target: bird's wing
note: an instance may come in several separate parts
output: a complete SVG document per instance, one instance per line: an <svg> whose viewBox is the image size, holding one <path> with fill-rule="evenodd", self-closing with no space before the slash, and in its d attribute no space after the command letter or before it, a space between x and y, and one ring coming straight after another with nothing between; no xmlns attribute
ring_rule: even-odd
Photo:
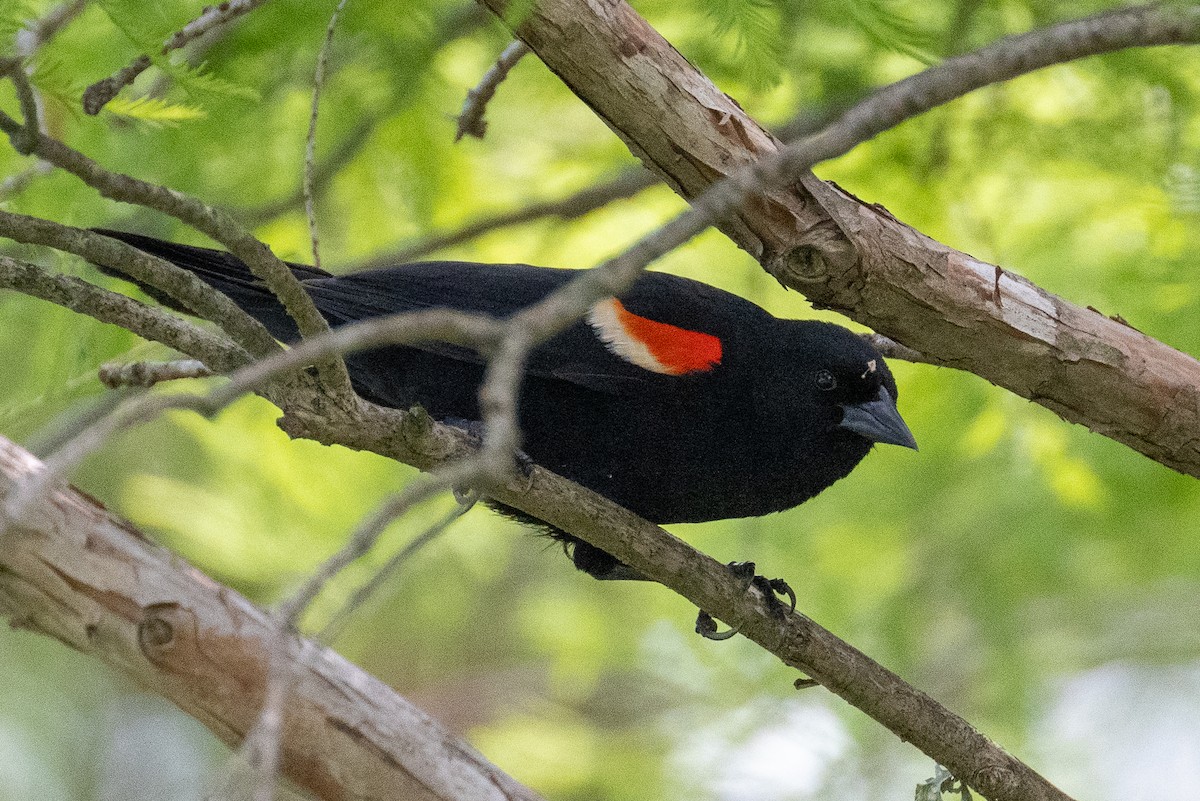
<svg viewBox="0 0 1200 801"><path fill-rule="evenodd" d="M669 386L673 377L712 370L721 363L722 343L715 335L655 318L670 317L681 323L686 316L702 319L706 300L695 293L696 282L650 273L620 301L611 298L596 304L586 317L533 350L527 365L527 374L563 381L610 395L639 391L654 382ZM334 325L365 318L438 307L485 314L503 319L538 301L579 273L573 271L515 265L489 265L455 262L428 262L337 277L304 281L319 308ZM469 348L438 342L424 342L409 346L450 359L482 364L485 358Z"/></svg>

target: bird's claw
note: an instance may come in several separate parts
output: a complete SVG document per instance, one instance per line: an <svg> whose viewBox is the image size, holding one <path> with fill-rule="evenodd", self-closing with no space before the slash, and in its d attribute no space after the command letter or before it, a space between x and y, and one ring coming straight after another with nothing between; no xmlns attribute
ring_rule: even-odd
<svg viewBox="0 0 1200 801"><path fill-rule="evenodd" d="M706 611L700 609L695 625L695 629L696 633L707 639L718 641L729 639L738 633L740 627L735 627L723 632L718 632L716 620Z"/></svg>
<svg viewBox="0 0 1200 801"><path fill-rule="evenodd" d="M756 566L754 562L731 562L727 566L742 583L745 590L752 586L759 590L762 595L767 606L776 616L782 617L795 610L797 598L795 593L786 580L778 578L769 579L756 573ZM787 598L789 602L786 614L780 596Z"/></svg>
<svg viewBox="0 0 1200 801"><path fill-rule="evenodd" d="M517 449L514 453L514 462L522 477L526 479L532 478L533 470L536 464L532 458L522 450Z"/></svg>
<svg viewBox="0 0 1200 801"><path fill-rule="evenodd" d="M789 602L787 614L794 612L797 604L797 596L786 580L780 578L768 579L761 576L754 576L754 583L763 593L772 609L777 611L782 615L782 605L779 601L780 596L787 598Z"/></svg>
<svg viewBox="0 0 1200 801"><path fill-rule="evenodd" d="M797 598L794 591L786 581L778 578L770 579L757 575L755 562L730 562L727 567L741 583L744 591L752 586L756 587L763 596L769 610L777 617L782 618L796 609ZM723 632L718 632L715 620L707 611L699 610L694 631L707 639L719 641L729 639L738 633L740 625ZM786 612L779 596L785 597L790 601Z"/></svg>

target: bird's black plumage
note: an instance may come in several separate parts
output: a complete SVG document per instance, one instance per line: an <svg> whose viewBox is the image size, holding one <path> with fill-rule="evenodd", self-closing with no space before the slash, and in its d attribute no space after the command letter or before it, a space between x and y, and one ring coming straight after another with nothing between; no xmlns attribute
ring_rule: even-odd
<svg viewBox="0 0 1200 801"><path fill-rule="evenodd" d="M761 515L797 506L848 474L878 441L916 447L895 407L896 385L879 352L851 331L829 323L778 319L742 298L695 281L661 273L647 273L615 304L605 300L586 318L537 348L530 358L518 405L524 450L532 460L607 497L655 523L692 522ZM576 274L572 271L517 265L423 262L336 277L310 267L291 265L320 311L334 327L365 318L440 306L504 318L544 297ZM468 348L431 343L376 349L347 357L355 390L372 402L401 409L418 403L438 420L479 421L477 390L486 361ZM272 294L231 254L103 229L106 234L188 269L257 318L281 341L295 341L298 330ZM606 554L579 542L573 551L577 566L601 577L620 565Z"/></svg>

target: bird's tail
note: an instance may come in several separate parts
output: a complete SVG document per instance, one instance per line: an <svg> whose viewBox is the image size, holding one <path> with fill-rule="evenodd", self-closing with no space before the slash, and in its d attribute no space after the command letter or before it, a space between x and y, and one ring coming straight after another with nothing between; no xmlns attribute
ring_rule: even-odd
<svg viewBox="0 0 1200 801"><path fill-rule="evenodd" d="M123 242L189 271L214 288L231 298L238 306L263 323L275 338L286 341L297 340L298 334L294 323L270 290L249 269L240 259L225 251L178 244L146 236L108 229L96 228L94 232ZM187 313L193 313L170 296L127 275L113 265L96 264L103 273L132 281L153 298L167 307ZM287 262L296 278L301 281L329 277L329 273L313 267Z"/></svg>

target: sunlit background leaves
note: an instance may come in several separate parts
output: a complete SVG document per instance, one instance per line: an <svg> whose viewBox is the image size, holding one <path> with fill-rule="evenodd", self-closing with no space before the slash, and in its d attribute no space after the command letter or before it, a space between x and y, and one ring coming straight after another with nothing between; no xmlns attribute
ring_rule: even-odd
<svg viewBox="0 0 1200 801"><path fill-rule="evenodd" d="M761 519L671 528L719 560L750 559L797 588L800 609L939 699L1072 793L1097 801L1200 795L1200 485L966 373L897 363L901 407L923 449L880 448L848 479L799 509ZM579 574L545 539L478 509L406 567L353 621L335 646L469 739L505 769L553 799L902 799L934 771L931 762L822 689L793 690L794 675L744 639L712 644L689 633L695 610L658 586L601 584ZM1164 48L1089 59L987 89L907 124L816 171L933 236L1192 353L1200 353L1200 79L1193 50ZM461 100L509 41L500 25L466 3L350 1L335 40L318 137L319 160L359 133L364 143L318 200L324 264L344 269L485 215L572 193L635 163L620 141L531 56L518 65L489 108L487 139L452 142ZM284 258L309 258L308 230L298 204L269 212L299 186L315 59L333 3L275 0L186 53L162 58L98 118L79 112L79 94L199 13L202 2L95 2L33 60L48 130L113 169L177 188L239 213ZM210 422L182 412L123 435L77 473L76 482L213 576L266 604L278 599L342 541L355 522L415 473L376 456L289 440L274 427L275 408L250 398ZM635 4L677 47L766 125L825 113L943 57L1031 27L1101 10L1106 3L766 0L752 3L648 0ZM199 799L225 752L197 723L59 644L18 631L0 632L0 799ZM35 300L0 293L0 432L36 447L102 393L95 367L106 361L163 357L163 348ZM550 219L489 234L441 256L586 268L612 255L683 208L669 191L658 187L568 224ZM200 243L203 239L152 213L104 201L66 174L42 174L4 146L0 166L4 207L77 225L107 225ZM653 266L727 287L784 316L815 316L802 297L786 292L719 234L710 232ZM379 549L329 588L310 616L317 626L388 556L452 504L443 498L394 526ZM2 251L132 292L77 260L3 242ZM25 2L0 9L4 40L52 4ZM15 114L13 95L1 86L0 105Z"/></svg>

